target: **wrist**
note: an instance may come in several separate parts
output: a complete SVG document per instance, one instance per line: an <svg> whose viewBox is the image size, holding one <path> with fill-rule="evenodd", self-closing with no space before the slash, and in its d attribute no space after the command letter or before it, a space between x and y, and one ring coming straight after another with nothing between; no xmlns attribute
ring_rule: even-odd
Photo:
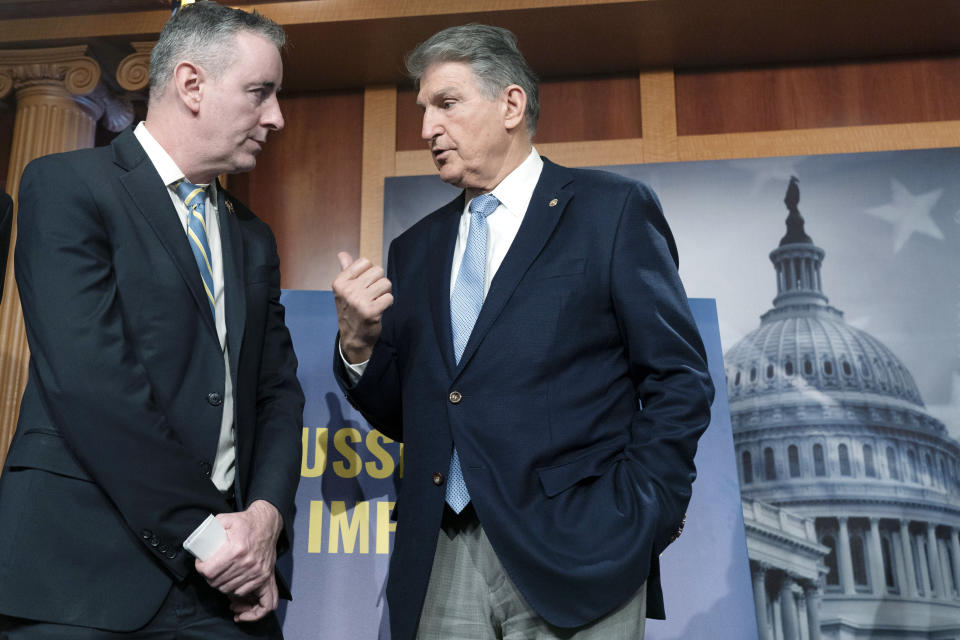
<svg viewBox="0 0 960 640"><path fill-rule="evenodd" d="M249 506L248 510L254 513L267 524L275 539L279 535L283 527L283 521L279 511L273 504L263 499L253 501Z"/></svg>

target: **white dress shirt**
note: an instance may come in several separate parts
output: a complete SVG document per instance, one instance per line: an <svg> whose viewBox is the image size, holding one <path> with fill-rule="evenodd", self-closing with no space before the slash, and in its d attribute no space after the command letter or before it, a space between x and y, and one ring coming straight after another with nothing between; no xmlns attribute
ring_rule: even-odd
<svg viewBox="0 0 960 640"><path fill-rule="evenodd" d="M207 237L211 255L214 290L216 330L223 355L225 371L225 382L222 418L216 456L210 479L221 492L227 493L233 485L235 474L235 442L233 426L234 399L233 386L229 365L229 357L226 339L224 283L222 247L217 205L217 184L196 186L208 187L204 193ZM142 122L133 131L166 186L185 233L187 235L189 213L186 206L176 192L176 184L186 176L165 150L153 137Z"/></svg>
<svg viewBox="0 0 960 640"><path fill-rule="evenodd" d="M506 255L520 227L541 174L544 163L535 148L530 153L524 161L501 181L490 193L498 199L501 204L487 218L488 230L485 271L484 296L488 293L492 280ZM471 215L469 208L471 200L465 202L459 225L450 277L450 296L453 291L466 246L470 227ZM340 350L340 354L346 366L351 382L355 383L362 375L368 363L350 364Z"/></svg>

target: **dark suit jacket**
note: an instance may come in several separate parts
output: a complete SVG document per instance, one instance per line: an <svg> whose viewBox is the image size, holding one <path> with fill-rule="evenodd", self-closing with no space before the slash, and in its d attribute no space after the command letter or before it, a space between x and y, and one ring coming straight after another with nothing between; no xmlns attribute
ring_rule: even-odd
<svg viewBox="0 0 960 640"><path fill-rule="evenodd" d="M2 300L4 283L4 277L6 270L7 257L9 250L9 246L13 214L12 199L4 192L0 190L0 300Z"/></svg>
<svg viewBox="0 0 960 640"><path fill-rule="evenodd" d="M16 271L32 360L17 429L0 481L0 612L14 616L115 630L129 630L144 625L157 610L173 582L193 571L194 558L179 545L209 515L233 510L209 479L220 430L225 380L223 356L195 260L165 186L130 129L106 147L43 157L28 165L21 181ZM222 189L218 204L223 251L227 334L235 396L236 490L239 506L264 498L278 508L289 530L299 472L303 396L295 374L297 364L284 320L276 244L268 227Z"/></svg>
<svg viewBox="0 0 960 640"><path fill-rule="evenodd" d="M530 605L549 622L564 627L580 626L608 613L631 597L649 576L648 615L663 617L657 558L681 526L695 473L693 462L698 438L707 425L713 392L702 345L677 273L675 245L654 194L644 186L604 172L569 169L547 162L515 240L495 276L459 365L454 364L449 311L449 279L463 196L420 221L391 244L388 267L396 302L383 316L383 331L362 378L351 388L338 355L334 365L348 397L377 429L405 443L405 471L398 497L398 522L387 590L394 640L413 639L427 586L443 510L445 486L434 482L435 473L446 474L455 441L475 510L500 560Z"/></svg>

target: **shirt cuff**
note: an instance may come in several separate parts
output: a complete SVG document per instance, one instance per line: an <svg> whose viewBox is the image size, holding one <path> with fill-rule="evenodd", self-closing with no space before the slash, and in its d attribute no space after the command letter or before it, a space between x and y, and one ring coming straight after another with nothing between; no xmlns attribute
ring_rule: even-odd
<svg viewBox="0 0 960 640"><path fill-rule="evenodd" d="M338 351L343 362L346 368L347 375L351 384L352 385L356 384L362 376L369 362L369 360L356 364L349 363L343 354L339 339L337 345Z"/></svg>

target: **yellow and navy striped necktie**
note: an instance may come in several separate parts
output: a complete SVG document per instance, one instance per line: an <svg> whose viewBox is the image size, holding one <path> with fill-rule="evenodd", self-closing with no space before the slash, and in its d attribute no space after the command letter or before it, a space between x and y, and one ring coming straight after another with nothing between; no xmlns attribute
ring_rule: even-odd
<svg viewBox="0 0 960 640"><path fill-rule="evenodd" d="M191 183L184 178L176 184L177 194L184 202L188 210L188 216L187 233L190 245L197 263L213 317L216 318L212 259L207 236L205 211L206 189Z"/></svg>

